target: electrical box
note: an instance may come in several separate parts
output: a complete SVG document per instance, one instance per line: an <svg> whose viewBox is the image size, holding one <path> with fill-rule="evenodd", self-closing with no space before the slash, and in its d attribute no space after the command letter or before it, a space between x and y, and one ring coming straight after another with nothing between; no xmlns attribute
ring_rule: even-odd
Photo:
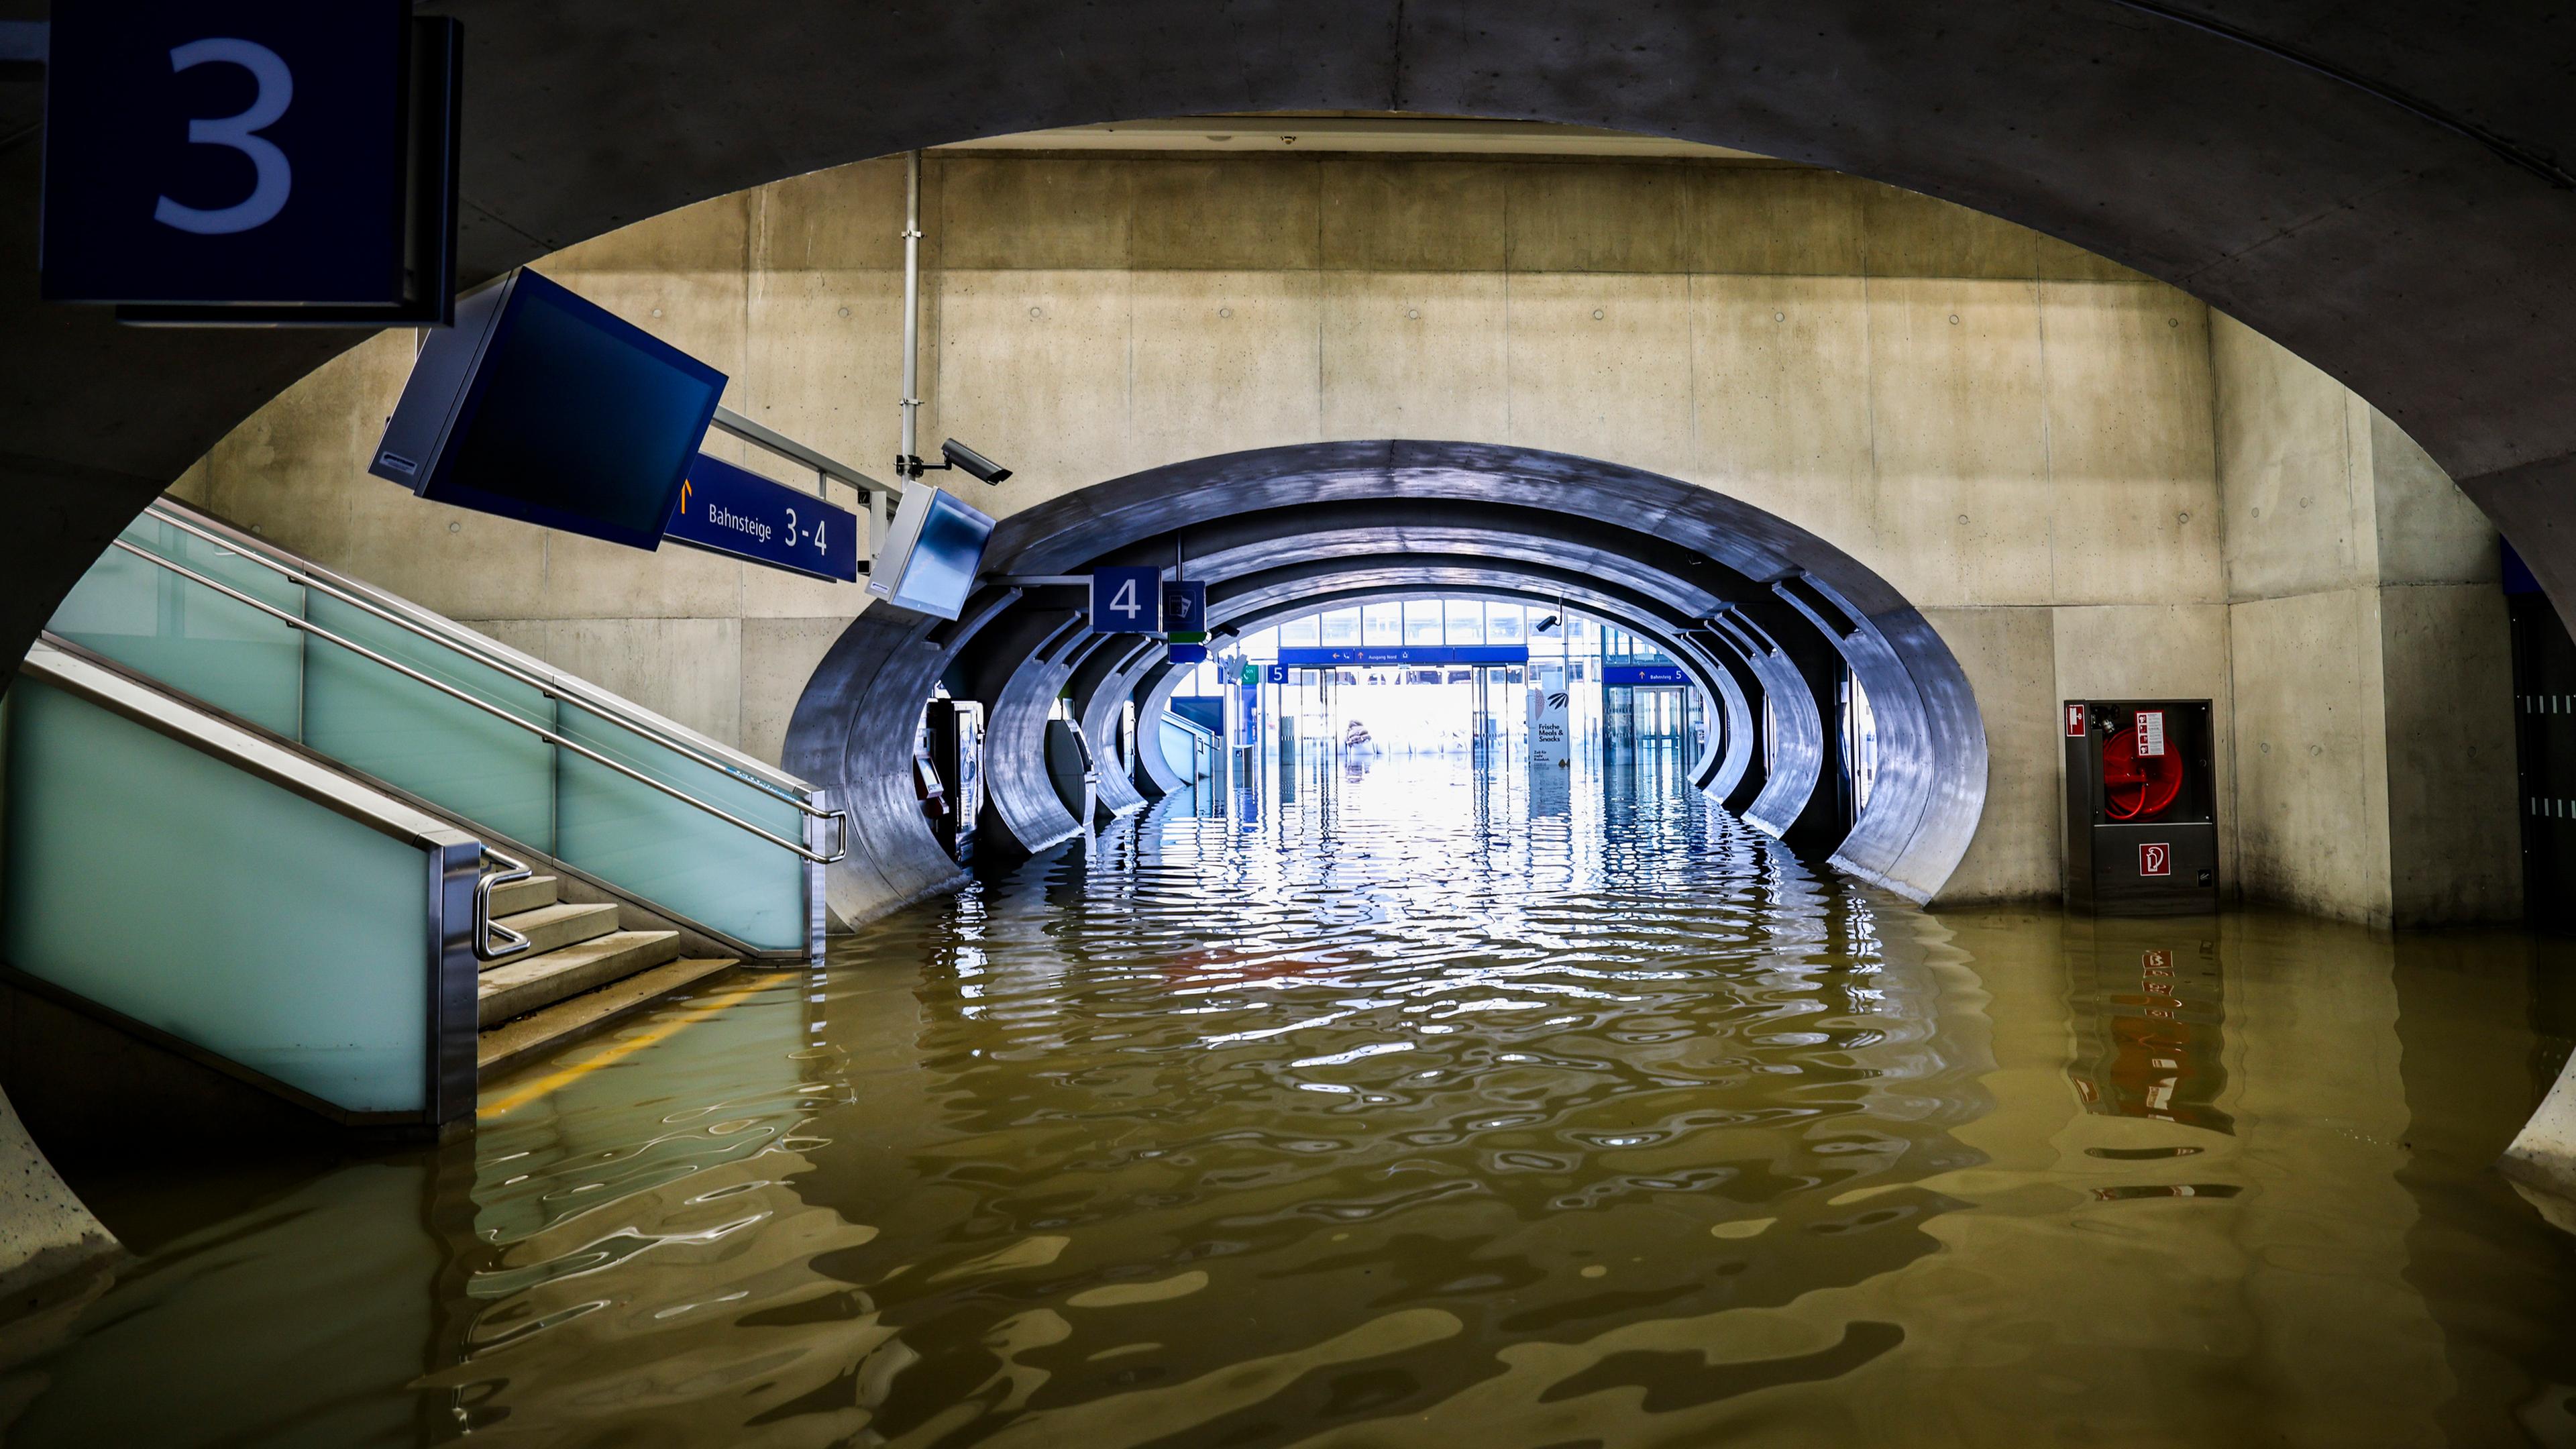
<svg viewBox="0 0 2576 1449"><path fill-rule="evenodd" d="M2061 728L2065 750L2066 820L2063 879L2067 908L2103 915L2169 915L2214 913L2218 908L2214 757L2210 703L2206 700L2098 701L2064 701Z"/></svg>
<svg viewBox="0 0 2576 1449"><path fill-rule="evenodd" d="M981 764L984 717L983 705L976 701L939 698L928 703L925 720L929 757L946 790L947 809L930 822L952 858L963 864L973 859L977 826L984 804Z"/></svg>

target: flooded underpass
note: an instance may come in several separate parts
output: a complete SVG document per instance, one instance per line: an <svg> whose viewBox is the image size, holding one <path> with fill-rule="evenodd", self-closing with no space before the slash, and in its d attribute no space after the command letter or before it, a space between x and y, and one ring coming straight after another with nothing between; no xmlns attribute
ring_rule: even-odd
<svg viewBox="0 0 2576 1449"><path fill-rule="evenodd" d="M74 1183L136 1252L101 1293L49 1319L0 1389L11 1443L403 1443L1177 1446L2576 1443L2576 1248L2490 1168L2568 1050L2567 949L2515 932L2390 935L2252 910L2211 920L2095 922L2045 910L1928 913L1800 862L1688 790L1671 755L1650 751L1545 780L1449 755L1306 765L1231 801L1168 800L1098 839L838 940L824 968L736 972L486 1087L477 1132L436 1150L319 1165L88 1162Z"/></svg>

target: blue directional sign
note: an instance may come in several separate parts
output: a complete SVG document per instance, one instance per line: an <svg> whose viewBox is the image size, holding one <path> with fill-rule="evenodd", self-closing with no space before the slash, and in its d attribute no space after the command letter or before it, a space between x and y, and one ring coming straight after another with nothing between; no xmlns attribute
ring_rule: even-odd
<svg viewBox="0 0 2576 1449"><path fill-rule="evenodd" d="M1090 629L1095 634L1126 633L1152 633L1161 632L1161 571L1153 567L1111 567L1096 569L1091 576Z"/></svg>
<svg viewBox="0 0 2576 1449"><path fill-rule="evenodd" d="M404 318L444 322L452 293L452 115L442 109L451 97L455 21L412 21L410 0L122 0L55 6L48 44L40 266L43 296L59 301L286 310L287 316L232 314L222 320L346 320L350 309L403 309ZM341 318L298 317L293 308L339 309ZM200 315L144 315L136 320L199 321Z"/></svg>
<svg viewBox="0 0 2576 1449"><path fill-rule="evenodd" d="M1613 686L1674 685L1689 683L1689 677L1679 665L1605 665L1603 673L1603 683Z"/></svg>
<svg viewBox="0 0 2576 1449"><path fill-rule="evenodd" d="M1267 667L1266 682L1275 685L1284 685L1289 683L1289 666L1282 664L1273 664Z"/></svg>
<svg viewBox="0 0 2576 1449"><path fill-rule="evenodd" d="M699 453L691 465L663 534L666 540L821 579L855 583L864 528L856 513L722 460Z"/></svg>
<svg viewBox="0 0 2576 1449"><path fill-rule="evenodd" d="M1322 648L1306 647L1282 647L1277 654L1282 663L1297 667L1319 667L1389 665L1526 664L1530 653L1525 645L1425 645Z"/></svg>
<svg viewBox="0 0 2576 1449"><path fill-rule="evenodd" d="M1205 662L1209 656L1208 646L1204 644L1173 643L1167 647L1168 657L1173 664L1195 664Z"/></svg>
<svg viewBox="0 0 2576 1449"><path fill-rule="evenodd" d="M1162 584L1162 628L1165 633L1175 635L1201 635L1206 631L1207 583L1203 580L1178 580Z"/></svg>

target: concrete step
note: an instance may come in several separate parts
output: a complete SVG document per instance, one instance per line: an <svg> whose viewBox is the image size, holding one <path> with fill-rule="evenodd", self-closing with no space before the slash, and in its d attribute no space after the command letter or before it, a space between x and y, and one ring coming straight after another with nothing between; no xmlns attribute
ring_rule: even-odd
<svg viewBox="0 0 2576 1449"><path fill-rule="evenodd" d="M539 875L525 880L497 887L491 893L491 913L497 918L554 904L559 900L558 877Z"/></svg>
<svg viewBox="0 0 2576 1449"><path fill-rule="evenodd" d="M483 969L478 982L478 1024L484 1029L676 959L681 949L678 934L672 931L618 931L537 956L518 957Z"/></svg>
<svg viewBox="0 0 2576 1449"><path fill-rule="evenodd" d="M577 904L561 902L507 915L495 914L496 923L527 936L531 942L529 950L496 963L485 963L481 969L487 973L499 965L516 964L534 956L605 936L618 930L619 909L611 904Z"/></svg>
<svg viewBox="0 0 2576 1449"><path fill-rule="evenodd" d="M548 1006L481 1033L478 1045L478 1071L486 1080L586 1032L621 1019L681 989L741 964L730 958L681 958Z"/></svg>

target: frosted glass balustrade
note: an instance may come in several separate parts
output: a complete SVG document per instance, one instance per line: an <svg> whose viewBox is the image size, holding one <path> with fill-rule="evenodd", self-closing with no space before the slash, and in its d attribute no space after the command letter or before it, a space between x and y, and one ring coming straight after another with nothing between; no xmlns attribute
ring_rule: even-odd
<svg viewBox="0 0 2576 1449"><path fill-rule="evenodd" d="M471 823L495 836L547 855L653 905L763 951L806 948L805 861L794 853L388 667L121 550L110 549L72 591L50 625L52 633ZM601 713L564 702L449 643L422 636L147 514L122 534L127 541L384 656L534 727L555 733L785 840L804 840L804 815L778 792L741 774L715 769Z"/></svg>
<svg viewBox="0 0 2576 1449"><path fill-rule="evenodd" d="M7 852L0 868L0 949L15 968L351 1112L418 1113L427 1094L429 924L423 897L431 877L422 851L88 701L22 676L7 696Z"/></svg>
<svg viewBox="0 0 2576 1449"><path fill-rule="evenodd" d="M296 738L300 720L303 637L292 625L120 549L110 548L66 596L49 626L53 632L173 688L284 737ZM119 537L292 615L302 616L305 590L255 562L146 516L131 522Z"/></svg>

